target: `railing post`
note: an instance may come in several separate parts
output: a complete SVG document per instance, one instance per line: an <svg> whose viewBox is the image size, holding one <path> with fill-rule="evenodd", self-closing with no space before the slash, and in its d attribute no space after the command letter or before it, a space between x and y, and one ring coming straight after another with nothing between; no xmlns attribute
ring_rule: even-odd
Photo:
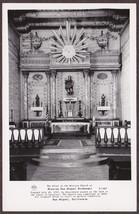
<svg viewBox="0 0 139 214"><path fill-rule="evenodd" d="M18 140L18 143L21 147L21 137L20 130L19 128Z"/></svg>
<svg viewBox="0 0 139 214"><path fill-rule="evenodd" d="M25 139L25 146L28 147L28 138L27 134L27 130L26 128Z"/></svg>
<svg viewBox="0 0 139 214"><path fill-rule="evenodd" d="M111 129L111 146L114 146L114 137L113 130L113 126Z"/></svg>
<svg viewBox="0 0 139 214"><path fill-rule="evenodd" d="M128 146L128 140L127 127L125 127L125 136L124 138L125 146L129 147Z"/></svg>
<svg viewBox="0 0 139 214"><path fill-rule="evenodd" d="M14 146L15 139L14 138L14 133L12 132L14 132L12 128L11 132L12 131L10 143L11 143L11 146Z"/></svg>
<svg viewBox="0 0 139 214"><path fill-rule="evenodd" d="M39 134L38 139L39 147L41 147L42 140L40 130L39 128Z"/></svg>
<svg viewBox="0 0 139 214"><path fill-rule="evenodd" d="M121 147L121 139L120 128L118 128L118 139L117 137L118 146Z"/></svg>
<svg viewBox="0 0 139 214"><path fill-rule="evenodd" d="M35 145L35 140L34 129L32 129L32 142L33 148Z"/></svg>
<svg viewBox="0 0 139 214"><path fill-rule="evenodd" d="M106 128L105 127L104 139L105 145L107 145L108 139L106 130L108 129Z"/></svg>
<svg viewBox="0 0 139 214"><path fill-rule="evenodd" d="M100 132L100 128L98 128L97 139L98 144L100 147L101 139Z"/></svg>

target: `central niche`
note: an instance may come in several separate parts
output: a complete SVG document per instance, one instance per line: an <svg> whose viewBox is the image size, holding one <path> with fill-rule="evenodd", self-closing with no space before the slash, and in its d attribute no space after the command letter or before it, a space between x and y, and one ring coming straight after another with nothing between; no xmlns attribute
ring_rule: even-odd
<svg viewBox="0 0 139 214"><path fill-rule="evenodd" d="M76 72L65 72L60 71L62 72L57 72L56 83L57 86L56 91L56 99L57 107L56 111L57 113L57 117L82 117L83 115L83 109L84 101L83 103L84 97L84 85L83 72L80 71Z"/></svg>
<svg viewBox="0 0 139 214"><path fill-rule="evenodd" d="M72 81L72 76L70 75L69 74L68 79L65 80L65 88L67 92L67 95L73 95L74 93L73 89L74 83L73 79Z"/></svg>

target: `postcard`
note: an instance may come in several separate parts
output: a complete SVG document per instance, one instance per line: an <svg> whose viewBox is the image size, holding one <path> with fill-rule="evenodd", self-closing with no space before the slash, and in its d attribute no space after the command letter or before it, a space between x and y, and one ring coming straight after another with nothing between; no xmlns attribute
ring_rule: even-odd
<svg viewBox="0 0 139 214"><path fill-rule="evenodd" d="M65 3L56 4L55 3L2 3L2 57L3 125L3 211L54 211L58 212L65 211L80 212L107 211L137 211L137 168L136 161L137 156L136 97L136 77L137 73L136 66L136 44L136 4L108 4L82 3L78 4Z"/></svg>

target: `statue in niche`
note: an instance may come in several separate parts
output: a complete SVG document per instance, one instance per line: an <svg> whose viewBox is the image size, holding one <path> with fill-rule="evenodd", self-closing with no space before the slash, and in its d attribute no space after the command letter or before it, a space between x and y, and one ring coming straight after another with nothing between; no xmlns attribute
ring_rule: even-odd
<svg viewBox="0 0 139 214"><path fill-rule="evenodd" d="M35 99L36 99L36 107L40 107L40 99L38 95L37 95Z"/></svg>
<svg viewBox="0 0 139 214"><path fill-rule="evenodd" d="M73 95L74 94L73 90L74 82L72 79L72 76L69 75L67 80L65 80L65 88L68 94L69 95Z"/></svg>
<svg viewBox="0 0 139 214"><path fill-rule="evenodd" d="M104 94L102 94L101 99L101 106L105 106L105 103L106 99L105 101L106 98Z"/></svg>

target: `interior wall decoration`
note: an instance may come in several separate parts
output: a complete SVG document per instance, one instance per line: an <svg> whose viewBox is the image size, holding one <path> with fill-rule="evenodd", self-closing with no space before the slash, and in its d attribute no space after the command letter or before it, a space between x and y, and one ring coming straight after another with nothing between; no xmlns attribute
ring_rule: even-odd
<svg viewBox="0 0 139 214"><path fill-rule="evenodd" d="M78 63L84 60L86 57L87 52L86 49L88 46L89 45L84 42L88 39L85 37L84 36L84 28L81 28L80 32L78 33L77 34L77 30L75 25L73 30L71 27L70 22L66 21L66 28L65 30L60 26L59 30L60 34L59 34L54 30L52 30L53 33L55 37L53 40L51 37L50 41L52 45L51 46L51 53L54 58L56 58L57 61L61 63Z"/></svg>
<svg viewBox="0 0 139 214"><path fill-rule="evenodd" d="M92 37L92 39L96 40L98 45L101 49L102 51L105 50L109 50L109 41L111 37L113 40L117 40L118 36L116 36L109 31L108 30L105 34L103 31L104 30L102 30L99 36Z"/></svg>
<svg viewBox="0 0 139 214"><path fill-rule="evenodd" d="M93 114L94 114L96 118L107 118L111 119L114 118L113 107L113 100L115 95L113 78L112 77L112 73L107 71L95 72L92 78L91 84L91 88L92 104L91 102L92 108ZM105 106L109 107L109 110L103 114L97 110L97 106L98 108L100 106Z"/></svg>
<svg viewBox="0 0 139 214"><path fill-rule="evenodd" d="M35 11L31 14L26 11L28 15L24 18L29 22L28 24L23 21L19 24L19 21L15 17L14 22L17 30L20 34L20 70L22 74L24 72L29 73L29 77L22 79L21 98L23 106L22 109L22 119L28 119L32 120L39 119L44 121L46 113L46 105L48 105L48 109L51 120L56 120L59 116L64 118L68 116L75 118L80 116L88 120L93 118L104 119L104 118L111 119L121 117L119 110L122 105L123 99L127 101L124 94L122 99L118 99L117 97L121 96L121 91L125 91L124 87L119 82L125 80L124 73L119 71L121 70L125 72L126 68L124 64L121 68L122 58L126 52L124 48L124 41L128 41L128 38L123 39L120 33L126 21L128 16L123 17L118 20L114 18L115 13L109 14L109 18L101 11L94 11L98 14L102 14L103 20L99 19L90 11L59 11L59 13L52 11L47 11L48 13L41 11ZM37 94L42 102L41 115L37 118L35 112L31 110L33 101ZM101 100L103 93L105 97L105 105L101 105L102 99ZM86 21L86 17L90 17L87 23ZM55 18L55 14L57 14L57 21ZM40 22L40 16L41 18L43 22ZM121 55L121 49L124 53ZM104 107L106 111L103 114ZM125 107L124 105L124 112L126 112ZM66 17L68 12L68 20ZM34 23L30 23L31 19ZM126 28L124 32L128 32ZM27 90L26 96L24 95Z"/></svg>
<svg viewBox="0 0 139 214"><path fill-rule="evenodd" d="M29 119L37 119L36 116L35 107L43 107L39 110L41 110L41 115L38 117L41 119L45 119L48 102L48 97L47 82L47 78L45 74L46 73L31 72L28 79L28 115ZM34 108L32 108L33 106Z"/></svg>

